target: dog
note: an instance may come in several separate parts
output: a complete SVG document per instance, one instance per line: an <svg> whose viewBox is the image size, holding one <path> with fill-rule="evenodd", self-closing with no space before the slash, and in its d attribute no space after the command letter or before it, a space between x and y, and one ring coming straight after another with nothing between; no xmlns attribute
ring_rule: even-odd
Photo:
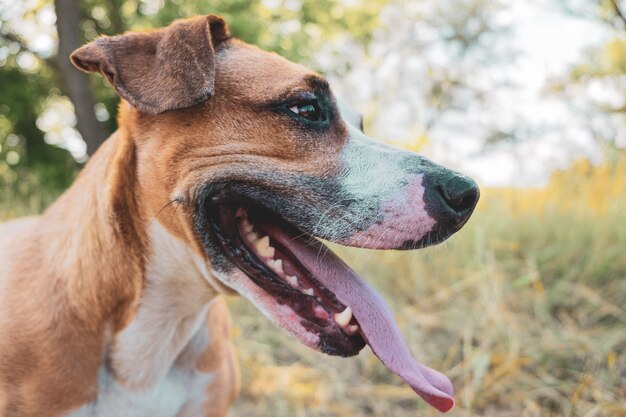
<svg viewBox="0 0 626 417"><path fill-rule="evenodd" d="M325 79L310 70L233 38L223 18L211 15L177 21L159 30L99 38L73 52L70 59L80 70L101 73L121 97L117 129L88 162L72 186L40 216L14 220L0 227L0 415L5 417L82 416L180 416L225 416L240 387L238 367L229 333L230 319L222 294L241 294L255 304L264 315L305 345L329 355L353 356L367 344L389 369L403 379L427 402L443 412L454 406L451 380L412 358L384 301L318 239L350 246L379 249L414 249L441 242L464 226L478 202L479 190L473 180L412 153L366 138L356 116L342 112Z"/></svg>

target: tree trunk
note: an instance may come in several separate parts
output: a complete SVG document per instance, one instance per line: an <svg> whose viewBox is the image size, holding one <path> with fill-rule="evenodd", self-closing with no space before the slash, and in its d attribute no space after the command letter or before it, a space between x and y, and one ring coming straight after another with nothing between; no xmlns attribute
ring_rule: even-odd
<svg viewBox="0 0 626 417"><path fill-rule="evenodd" d="M82 44L79 25L80 21L80 9L79 0L55 0L55 8L57 19L57 28L59 43L57 59L57 67L63 83L65 92L73 103L77 120L77 128L87 146L87 154L92 155L104 140L108 137L109 133L105 125L96 118L94 110L95 100L89 84L88 76L74 67L69 59L69 55Z"/></svg>

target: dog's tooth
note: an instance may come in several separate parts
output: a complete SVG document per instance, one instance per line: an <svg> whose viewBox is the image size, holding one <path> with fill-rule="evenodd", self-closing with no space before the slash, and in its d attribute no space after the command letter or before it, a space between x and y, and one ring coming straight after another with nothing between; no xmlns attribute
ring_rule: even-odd
<svg viewBox="0 0 626 417"><path fill-rule="evenodd" d="M269 252L268 250L270 246L269 243L269 235L268 237L267 235L260 238L254 242L255 247L258 252L261 256L265 256L269 257Z"/></svg>
<svg viewBox="0 0 626 417"><path fill-rule="evenodd" d="M302 290L303 293L307 295L312 296L314 295L314 290L311 288L306 289Z"/></svg>
<svg viewBox="0 0 626 417"><path fill-rule="evenodd" d="M359 330L359 326L355 324L356 325L350 325L348 328L348 330L350 334L354 334Z"/></svg>
<svg viewBox="0 0 626 417"><path fill-rule="evenodd" d="M246 236L248 240L252 243L254 243L259 239L259 235L253 232L251 232L246 235Z"/></svg>
<svg viewBox="0 0 626 417"><path fill-rule="evenodd" d="M336 313L334 316L335 321L341 326L345 326L349 324L349 323L352 318L352 311L350 307L346 307L344 311L340 313Z"/></svg>
<svg viewBox="0 0 626 417"><path fill-rule="evenodd" d="M261 256L271 259L273 259L275 254L275 248L271 246L266 247L256 248Z"/></svg>
<svg viewBox="0 0 626 417"><path fill-rule="evenodd" d="M284 272L282 262L284 262L280 259L276 259L274 262L273 267L274 271L280 274L283 274ZM270 247L270 249L275 249L271 247Z"/></svg>
<svg viewBox="0 0 626 417"><path fill-rule="evenodd" d="M287 278L286 279L292 286L297 287L298 285L298 281L297 276L293 275L289 275L285 277Z"/></svg>

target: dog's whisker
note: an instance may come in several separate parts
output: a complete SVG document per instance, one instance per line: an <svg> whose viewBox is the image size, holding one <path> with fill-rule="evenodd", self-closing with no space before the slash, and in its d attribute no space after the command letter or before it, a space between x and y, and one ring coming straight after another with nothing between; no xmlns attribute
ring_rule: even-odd
<svg viewBox="0 0 626 417"><path fill-rule="evenodd" d="M172 200L171 200L167 203L151 218L150 223L154 222L161 214L163 211L171 205L175 203L177 203L176 207L174 209L174 215L176 210L182 203L182 201L180 198L176 198Z"/></svg>

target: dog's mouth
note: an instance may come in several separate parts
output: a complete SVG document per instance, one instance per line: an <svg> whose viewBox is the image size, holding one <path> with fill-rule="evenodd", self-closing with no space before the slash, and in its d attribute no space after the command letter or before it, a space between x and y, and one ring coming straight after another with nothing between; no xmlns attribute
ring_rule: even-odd
<svg viewBox="0 0 626 417"><path fill-rule="evenodd" d="M403 379L427 402L441 411L447 411L454 405L452 384L446 376L418 362L412 357L386 304L379 295L320 241L282 219L278 214L256 205L232 202L221 203L211 207L210 227L224 254L254 283L253 291L262 295L266 309L273 310L272 318L306 344L328 354L343 356L355 356L367 343L384 365Z"/></svg>
<svg viewBox="0 0 626 417"><path fill-rule="evenodd" d="M319 281L312 272L303 265L296 254L288 246L288 240L297 240L306 245L305 239L310 239L269 211L258 207L235 205L219 205L218 221L214 225L215 234L227 256L256 284L272 296L277 303L289 306L304 328L320 337L319 349L331 355L348 356L356 355L366 344L361 335L359 325L350 308L339 301L334 294Z"/></svg>

